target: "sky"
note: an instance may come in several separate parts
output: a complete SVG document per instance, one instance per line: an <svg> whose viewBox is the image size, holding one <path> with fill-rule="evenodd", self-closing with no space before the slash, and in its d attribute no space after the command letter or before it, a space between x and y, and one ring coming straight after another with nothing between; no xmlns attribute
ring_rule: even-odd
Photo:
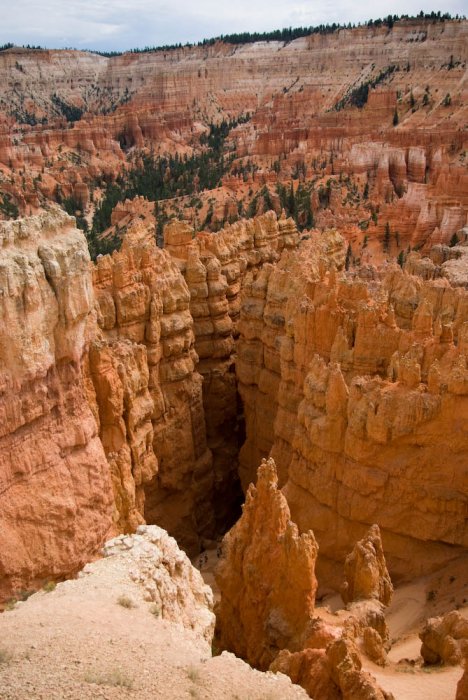
<svg viewBox="0 0 468 700"><path fill-rule="evenodd" d="M1 0L0 44L8 43L38 45L50 48L74 47L80 49L117 50L177 43L196 42L205 38L243 31L266 31L287 27L305 26L332 23L354 23L391 14L418 14L420 10L449 12L453 15L468 15L468 0L418 0L387 0L381 6L370 0L326 0L303 2L291 0L52 0Z"/></svg>

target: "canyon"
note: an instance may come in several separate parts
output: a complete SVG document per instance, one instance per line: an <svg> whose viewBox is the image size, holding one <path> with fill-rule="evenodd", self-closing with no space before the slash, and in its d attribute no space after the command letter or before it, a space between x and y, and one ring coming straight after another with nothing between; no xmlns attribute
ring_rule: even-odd
<svg viewBox="0 0 468 700"><path fill-rule="evenodd" d="M262 42L230 45L219 41L205 46L126 54L109 58L86 52L14 49L0 51L0 186L4 210L30 214L51 200L69 200L69 214L81 209L89 222L109 183L129 173L145 153L157 158L171 154L183 158L206 152L207 133L223 120L231 125L226 134L225 160L208 194L200 190L195 179L192 188L173 187L174 200L166 194L161 211L186 217L199 229L238 217L238 208L273 208L281 214L276 185L305 185L304 198L310 201L318 229L338 225L351 245L354 258L367 262L418 247L446 244L467 221L466 131L467 115L466 98L467 22L407 19L388 26L368 26L303 37L290 42ZM386 225L390 226L390 240L385 243Z"/></svg>
<svg viewBox="0 0 468 700"><path fill-rule="evenodd" d="M0 590L0 627L26 620L28 608L40 619L44 592L14 606L34 591L60 581L47 606L78 599L94 579L111 628L112 606L104 589L114 574L138 601L134 624L143 631L144 601L156 604L166 620L193 633L193 658L205 664L207 643L216 645L226 677L236 670L229 651L259 670L285 674L317 700L402 698L392 674L402 669L406 634L422 691L431 699L421 665L461 666L467 648L468 350L468 181L467 20L402 19L391 26L366 26L303 37L290 42L216 43L107 57L87 52L11 48L0 51ZM216 629L211 596L183 551L200 567L217 551L214 578ZM238 665L239 678L260 693L267 680ZM452 696L467 680L448 669L445 676ZM413 585L424 600L415 614L405 597ZM283 697L306 697L280 675ZM418 662L413 639L417 625L423 644ZM184 641L165 628L180 655ZM409 616L404 626L396 622L402 608ZM16 693L14 673L7 690ZM203 186L207 172L215 185Z"/></svg>

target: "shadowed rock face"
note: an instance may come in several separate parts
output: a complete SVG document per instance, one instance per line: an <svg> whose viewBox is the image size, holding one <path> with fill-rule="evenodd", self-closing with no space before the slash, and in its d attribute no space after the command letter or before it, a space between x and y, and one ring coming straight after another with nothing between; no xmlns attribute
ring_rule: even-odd
<svg viewBox="0 0 468 700"><path fill-rule="evenodd" d="M134 225L119 253L99 258L93 272L98 327L97 338L90 346L89 369L93 387L91 402L96 405L102 441L111 467L119 514L119 527L129 532L143 519L163 525L186 548L193 553L199 550L201 538L211 538L224 531L238 516L241 491L239 486L237 457L242 437L242 426L234 367L236 326L239 317L240 291L247 270L257 270L267 263L277 261L282 251L297 244L298 234L294 224L270 212L253 220L240 222L216 234L201 234L195 238L192 228L175 221L165 231L165 251L156 247L150 231L143 225Z"/></svg>

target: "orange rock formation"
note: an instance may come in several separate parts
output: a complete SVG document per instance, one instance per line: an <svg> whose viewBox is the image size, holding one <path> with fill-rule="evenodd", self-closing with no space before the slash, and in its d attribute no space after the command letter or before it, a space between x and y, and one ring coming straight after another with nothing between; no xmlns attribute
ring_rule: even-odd
<svg viewBox="0 0 468 700"><path fill-rule="evenodd" d="M453 665L459 664L466 656L468 652L468 620L463 617L460 612L454 610L441 617L428 619L426 624L420 635L422 643L421 650L421 654L426 664L432 664L443 663Z"/></svg>
<svg viewBox="0 0 468 700"><path fill-rule="evenodd" d="M12 531L22 527L9 489L17 455L28 452L27 440L39 440L78 420L81 436L66 428L67 440L76 440L87 467L77 472L86 479L89 452L101 480L93 496L81 487L71 518L90 518L93 524L70 535L73 543L58 565L50 564L43 544L34 545L36 564L22 546L4 547L19 562L4 569L7 588L69 571L97 550L112 517L116 529L129 533L143 520L160 523L192 553L235 518L240 497L238 474L245 489L253 479L257 463L271 454L278 467L279 481L301 533L313 528L321 548L317 563L324 586L338 586L345 555L374 522L380 526L391 577L406 578L432 570L461 553L466 543L462 524L466 482L467 304L465 288L452 288L446 278L425 279L392 266L344 272L345 244L338 232L314 233L301 243L293 222L270 212L255 219L239 222L216 234L194 234L189 226L173 224L166 232L167 251L158 250L144 222L132 224L121 252L99 258L93 270L94 294L83 240L69 218L56 214L5 226L3 294L6 324L0 351L4 374L5 445L19 445L2 451L10 510L6 509ZM18 396L39 391L38 376L45 398L15 419ZM39 476L35 459L47 465L53 450L35 447L32 474ZM53 424L43 433L36 431L37 404ZM23 255L38 272L39 284L19 260ZM60 447L55 468L63 470L68 448ZM96 499L103 506L89 514L85 498ZM53 532L60 549L69 535ZM237 452L243 441L242 409L247 434L237 463ZM67 400L61 398L59 387L68 387ZM27 291L39 285L42 296ZM111 474L114 499L108 486Z"/></svg>
<svg viewBox="0 0 468 700"><path fill-rule="evenodd" d="M244 485L251 481L257 460L270 454L275 460L293 518L302 532L312 528L320 545L318 567L324 579L338 586L338 572L351 545L375 522L380 526L391 577L409 577L432 570L464 551L467 536L463 525L466 490L467 441L464 426L468 405L466 397L466 292L438 280L425 281L390 265L380 271L364 267L358 272L343 274L344 249L337 233L304 240L297 252L285 254L274 268L265 268L255 277L246 277L239 326L237 372L245 409L247 440L241 452L241 475Z"/></svg>
<svg viewBox="0 0 468 700"><path fill-rule="evenodd" d="M301 649L314 611L316 585L314 569L318 548L312 531L299 535L296 525L290 519L290 513L286 500L277 487L277 476L274 461L270 459L259 466L257 486L249 486L242 517L223 539L223 558L217 571L216 578L221 594L217 615L219 630L219 642L222 648L230 649L256 667L266 670L280 649Z"/></svg>
<svg viewBox="0 0 468 700"><path fill-rule="evenodd" d="M0 599L10 596L16 591L39 586L50 577L59 578L76 571L95 555L111 528L113 503L110 473L93 414L86 400L86 383L81 364L85 356L87 327L93 304L93 293L89 271L89 256L83 235L75 229L73 220L59 211L49 214L0 225L0 559Z"/></svg>
<svg viewBox="0 0 468 700"><path fill-rule="evenodd" d="M373 525L365 537L356 544L352 552L345 560L345 581L341 588L341 594L345 604L354 601L373 599L380 601L384 605L389 605L393 592L393 588L386 564L378 525Z"/></svg>
<svg viewBox="0 0 468 700"><path fill-rule="evenodd" d="M290 183L292 176L318 181L312 197L316 225L321 229L338 225L352 245L354 256L365 261L394 257L405 249L449 242L452 235L467 222L466 122L467 112L465 73L468 24L466 20L438 21L419 19L398 21L391 29L385 26L364 27L304 37L291 42L263 42L235 46L218 42L211 45L123 55L109 58L84 52L11 49L0 54L0 192L12 197L22 213L29 213L56 197L57 190L92 209L93 190L107 180L126 170L144 152L189 154L201 149L200 137L212 122L251 114L251 120L238 126L228 137L236 157L231 172L227 173L214 212L215 221L235 215L239 199L244 203L265 184ZM346 102L356 88L371 83L367 103L360 109ZM333 183L331 201L318 203L318 187ZM244 181L238 170L249 159L257 169ZM67 123L66 108L80 111L81 119ZM387 223L392 231L387 252L382 250ZM279 162L281 173L272 166ZM343 99L344 109L336 108Z"/></svg>

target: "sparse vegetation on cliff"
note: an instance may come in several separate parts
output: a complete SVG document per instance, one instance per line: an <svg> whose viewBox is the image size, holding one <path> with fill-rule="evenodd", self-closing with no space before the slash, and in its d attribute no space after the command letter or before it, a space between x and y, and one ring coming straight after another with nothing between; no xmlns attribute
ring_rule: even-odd
<svg viewBox="0 0 468 700"><path fill-rule="evenodd" d="M315 26L298 27L294 28L290 27L266 32L244 32L221 35L194 43L176 44L131 49L128 53L144 53L160 51L168 51L186 48L211 46L219 42L236 45L264 41L277 41L287 43L299 38L317 34L323 35L332 34L338 31L355 28L356 24L350 22L341 24L333 22L332 24L322 24ZM377 28L386 27L391 30L396 23L408 20L415 20L435 22L444 22L453 18L449 13L434 12L426 13L422 11L417 16L405 15L389 15L384 18L370 19L366 22L357 25ZM94 53L108 57L115 57L125 52L113 51L92 51Z"/></svg>
<svg viewBox="0 0 468 700"><path fill-rule="evenodd" d="M156 202L170 198L191 194L200 191L214 189L220 185L222 177L230 168L234 154L225 152L225 141L229 134L237 125L248 121L251 115L247 114L229 121L223 120L218 124L210 124L209 131L200 138L201 150L192 156L178 155L157 158L147 154L135 156L133 168L118 177L116 181L106 185L102 199L96 207L91 231L88 238L93 250L93 256L104 252L100 240L99 235L110 226L112 212L117 203L140 195ZM108 253L116 241L109 238L104 250ZM209 217L205 225L211 224ZM159 232L160 240L163 232Z"/></svg>
<svg viewBox="0 0 468 700"><path fill-rule="evenodd" d="M337 112L343 109L348 105L355 106L361 109L367 102L370 89L374 89L378 85L383 82L397 70L399 70L399 66L395 65L389 65L378 73L375 77L371 78L364 82L353 88L340 100L335 104L334 108Z"/></svg>
<svg viewBox="0 0 468 700"><path fill-rule="evenodd" d="M11 196L6 192L0 200L0 211L8 218L14 219L18 218L19 214L19 210L17 205L12 201Z"/></svg>

